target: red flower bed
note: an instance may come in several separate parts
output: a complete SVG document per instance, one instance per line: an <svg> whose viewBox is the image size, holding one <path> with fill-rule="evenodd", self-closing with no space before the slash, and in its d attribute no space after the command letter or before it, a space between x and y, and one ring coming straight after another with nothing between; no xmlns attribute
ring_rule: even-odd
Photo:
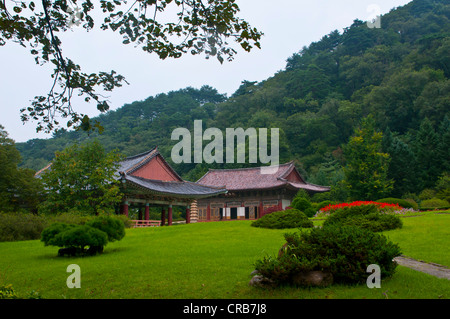
<svg viewBox="0 0 450 319"><path fill-rule="evenodd" d="M371 201L355 201L351 203L344 203L331 205L331 204L320 209L320 212L328 212L347 207L355 206L368 205L375 205L380 209L389 208L397 210L398 209L403 209L398 204L382 203Z"/></svg>

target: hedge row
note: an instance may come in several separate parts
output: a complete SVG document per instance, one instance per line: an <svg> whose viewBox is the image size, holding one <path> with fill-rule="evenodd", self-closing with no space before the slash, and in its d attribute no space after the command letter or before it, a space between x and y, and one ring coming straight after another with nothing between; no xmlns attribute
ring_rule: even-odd
<svg viewBox="0 0 450 319"><path fill-rule="evenodd" d="M28 214L22 213L0 213L0 242L9 241L36 240L41 238L41 234L44 229L57 222L62 223L78 225L82 225L89 221L94 216L87 216L82 214L70 213L61 214L53 216ZM124 222L125 227L130 227L130 222L127 216L119 215L116 217Z"/></svg>
<svg viewBox="0 0 450 319"><path fill-rule="evenodd" d="M309 228L313 227L313 222L302 212L296 209L288 209L284 211L271 212L273 213L265 215L252 223L251 226L256 227L275 229L292 228Z"/></svg>

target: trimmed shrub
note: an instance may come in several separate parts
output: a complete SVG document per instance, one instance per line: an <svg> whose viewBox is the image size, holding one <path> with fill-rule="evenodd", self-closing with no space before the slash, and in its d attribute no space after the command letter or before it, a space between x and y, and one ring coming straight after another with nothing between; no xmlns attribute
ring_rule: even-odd
<svg viewBox="0 0 450 319"><path fill-rule="evenodd" d="M423 200L421 203L420 208L423 209L446 209L450 206L448 202L445 200L440 199L436 198L431 198L433 199Z"/></svg>
<svg viewBox="0 0 450 319"><path fill-rule="evenodd" d="M71 224L68 224L57 222L42 231L41 237L41 241L44 242L45 247L46 246L54 246L63 247L64 245L61 236L58 236L59 234L64 232L76 226Z"/></svg>
<svg viewBox="0 0 450 319"><path fill-rule="evenodd" d="M303 211L312 207L311 203L308 198L298 197L300 198L295 198L292 202L290 206L295 209L302 211Z"/></svg>
<svg viewBox="0 0 450 319"><path fill-rule="evenodd" d="M116 218L122 221L126 229L127 228L131 228L132 224L131 219L125 215L115 215L115 219ZM156 218L154 219L159 219L161 215L160 211L159 214L160 215ZM151 217L150 219L152 219Z"/></svg>
<svg viewBox="0 0 450 319"><path fill-rule="evenodd" d="M275 229L294 228L308 228L313 227L312 221L308 219L306 215L302 212L296 209L286 209L288 210L275 212L268 214L253 222L252 222L251 226L256 227Z"/></svg>
<svg viewBox="0 0 450 319"><path fill-rule="evenodd" d="M261 275L280 284L291 284L296 275L316 270L333 274L334 283L357 284L366 282L368 275L366 271L369 265L374 264L380 266L382 279L394 275L397 264L392 259L401 254L399 246L387 240L385 236L362 228L345 226L341 227L329 226L331 227L318 228L293 234L286 234L285 238L287 242L282 253L275 257L266 257L256 262L255 266Z"/></svg>
<svg viewBox="0 0 450 319"><path fill-rule="evenodd" d="M58 256L70 255L68 256L83 255L93 255L103 252L103 247L110 241L121 240L125 235L125 229L124 224L121 219L110 216L99 216L90 220L84 225L77 225L61 223L54 223L42 232L41 239L46 246L49 245L60 247L64 247L58 251Z"/></svg>
<svg viewBox="0 0 450 319"><path fill-rule="evenodd" d="M358 206L350 206L343 208L337 210L324 221L323 228L332 225L351 226L355 226L376 232L398 228L402 228L403 224L401 219L397 216L388 214L381 213L376 205L362 205Z"/></svg>
<svg viewBox="0 0 450 319"><path fill-rule="evenodd" d="M79 251L83 253L86 247L102 247L106 245L108 241L108 237L106 233L98 229L86 225L77 226L71 227L67 230L60 233L55 236L55 239L58 243L60 247L74 247Z"/></svg>
<svg viewBox="0 0 450 319"><path fill-rule="evenodd" d="M316 213L316 211L313 207L309 207L311 208L308 208L303 211L305 215L309 218L313 217Z"/></svg>
<svg viewBox="0 0 450 319"><path fill-rule="evenodd" d="M120 240L125 236L125 227L123 221L115 217L109 216L99 216L87 222L86 225L93 227L102 231L106 233L108 237L108 242L112 242Z"/></svg>

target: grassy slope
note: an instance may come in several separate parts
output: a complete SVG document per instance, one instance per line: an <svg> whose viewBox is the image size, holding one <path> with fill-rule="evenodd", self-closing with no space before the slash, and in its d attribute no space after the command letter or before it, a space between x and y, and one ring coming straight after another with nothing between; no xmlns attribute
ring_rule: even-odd
<svg viewBox="0 0 450 319"><path fill-rule="evenodd" d="M369 289L364 285L355 287L339 286L323 289L304 289L288 287L268 291L249 287L248 282L256 260L268 254L275 254L284 241L283 234L289 230L270 230L251 227L249 221L236 221L217 223L204 223L157 228L137 229L128 229L126 237L120 242L108 244L103 255L83 258L56 258L57 247L45 247L38 241L0 243L0 284L12 284L18 293L23 296L29 291L36 290L45 298L236 298L386 298L450 298L450 285L448 280L439 279L399 266L398 271L393 278L383 281L381 289ZM391 239L400 243L405 254L417 258L415 254L425 249L427 256L433 256L430 249L411 244L424 223L433 227L433 238L439 237L448 242L448 231L450 224L450 215L433 215L429 221L422 217L405 219L405 229L386 232ZM65 267L73 263L81 266L81 289L68 289L66 285L68 274ZM439 260L429 260L450 265L447 256ZM437 246L444 250L434 255L448 254L447 247ZM433 245L435 241L425 234L423 238Z"/></svg>

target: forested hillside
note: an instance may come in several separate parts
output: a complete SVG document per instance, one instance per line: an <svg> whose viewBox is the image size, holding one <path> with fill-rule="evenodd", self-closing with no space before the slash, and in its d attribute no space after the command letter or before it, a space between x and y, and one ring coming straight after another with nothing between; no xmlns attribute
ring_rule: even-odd
<svg viewBox="0 0 450 319"><path fill-rule="evenodd" d="M74 143L79 143L89 138L97 138L107 150L117 149L125 155L134 155L157 146L169 162L172 148L178 141L171 141L171 132L178 127L193 129L193 120L203 120L204 129L208 127L226 128L247 127L280 128L280 162L294 161L309 182L339 187L344 177L343 168L346 160L342 150L363 118L370 116L374 121L376 129L383 133L383 151L390 155L388 176L395 183L390 195L400 197L412 193L418 194L428 188L435 188L437 181L450 171L450 4L444 0L415 0L407 5L393 10L381 18L381 28L368 28L365 22L357 20L342 32L334 31L289 57L285 68L267 80L258 83L243 80L240 88L229 98L206 85L200 89L187 88L138 101L97 117L104 128L104 133L89 136L85 133L61 131L48 140L35 139L16 145L24 159L22 165L37 170L45 166L54 156L54 152ZM181 164L172 166L187 180L197 180L209 168L238 166L238 164Z"/></svg>

